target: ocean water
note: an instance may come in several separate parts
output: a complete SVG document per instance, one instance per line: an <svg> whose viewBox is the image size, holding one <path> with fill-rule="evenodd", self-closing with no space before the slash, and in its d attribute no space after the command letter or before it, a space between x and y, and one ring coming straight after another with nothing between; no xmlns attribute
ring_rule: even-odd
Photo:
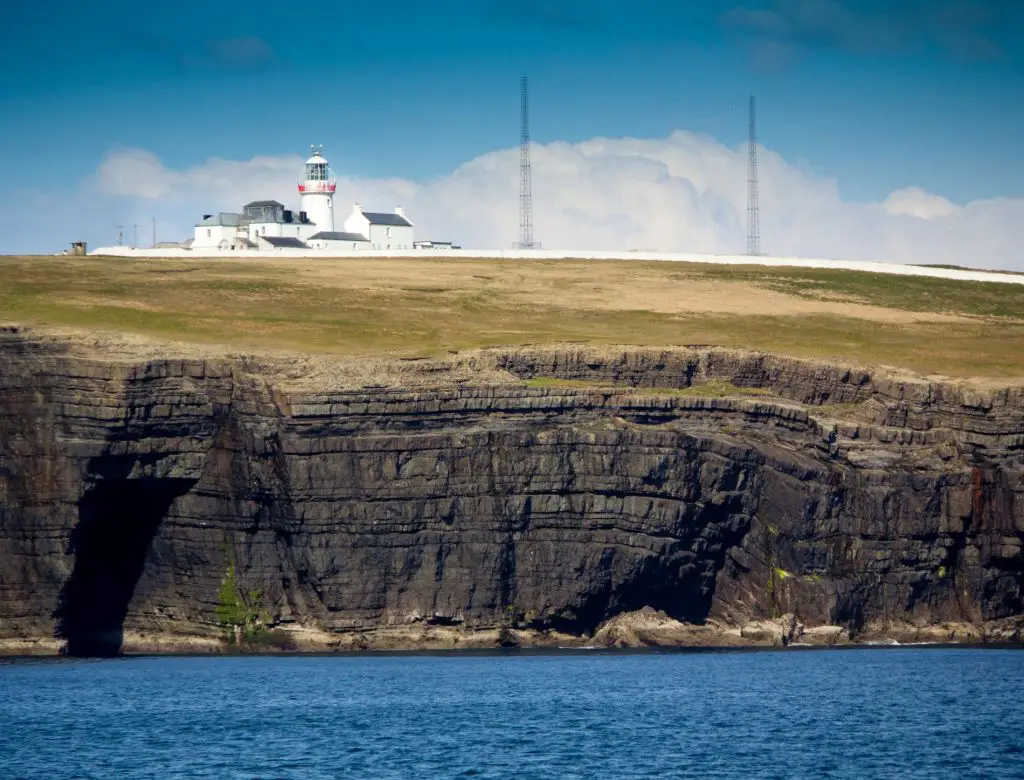
<svg viewBox="0 0 1024 780"><path fill-rule="evenodd" d="M160 780L258 778L853 778L1024 778L1024 651L987 649L883 648L820 651L534 655L530 654L295 657L147 657L94 661L19 661L0 664L0 778L152 778Z"/></svg>

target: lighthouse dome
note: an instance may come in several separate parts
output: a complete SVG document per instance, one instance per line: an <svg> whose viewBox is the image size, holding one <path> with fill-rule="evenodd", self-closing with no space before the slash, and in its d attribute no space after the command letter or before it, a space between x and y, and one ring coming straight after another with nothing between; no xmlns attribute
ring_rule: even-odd
<svg viewBox="0 0 1024 780"><path fill-rule="evenodd" d="M305 191L312 191L316 189L316 186L312 187L308 186L312 183L325 183L333 182L334 177L328 162L322 153L322 147L316 146L311 146L312 156L307 159L304 165L304 179L306 186L300 185L300 192Z"/></svg>
<svg viewBox="0 0 1024 780"><path fill-rule="evenodd" d="M315 145L311 144L310 148L312 156L307 159L305 165L326 165L328 162L323 154L321 145Z"/></svg>

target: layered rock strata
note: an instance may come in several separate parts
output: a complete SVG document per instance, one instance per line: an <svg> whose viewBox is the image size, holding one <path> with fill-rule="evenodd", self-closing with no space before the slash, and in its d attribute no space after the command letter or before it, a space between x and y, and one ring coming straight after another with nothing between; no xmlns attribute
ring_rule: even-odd
<svg viewBox="0 0 1024 780"><path fill-rule="evenodd" d="M1024 571L1024 390L992 390L764 355L703 348L665 350L561 348L478 352L437 361L334 361L301 357L198 355L177 347L84 342L10 327L0 334L0 647L9 652L215 650L224 647L216 610L229 566L264 618L300 649L493 646L500 644L785 644L860 641L1019 641ZM726 382L724 398L701 394L700 388Z"/></svg>

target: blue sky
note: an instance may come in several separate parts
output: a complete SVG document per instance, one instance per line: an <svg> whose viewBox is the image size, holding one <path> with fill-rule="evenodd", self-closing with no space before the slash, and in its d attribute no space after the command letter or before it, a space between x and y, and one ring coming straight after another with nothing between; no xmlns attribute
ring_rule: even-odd
<svg viewBox="0 0 1024 780"><path fill-rule="evenodd" d="M760 136L765 146L816 177L835 178L844 200L881 201L895 189L914 185L958 204L993 197L1024 197L1024 154L1019 143L1024 116L1024 5L1014 0L904 0L895 4L846 0L735 0L696 2L547 0L348 3L248 1L242 4L54 0L42 13L23 4L5 10L0 30L0 169L8 194L2 200L7 222L27 191L45 199L82 185L110 153L130 147L151 151L171 170L198 165L209 158L299 154L312 142L324 143L338 173L361 178L399 177L421 182L444 176L466 161L518 142L518 77L530 75L533 137L540 143L577 142L596 137L664 138L676 129L708 134L729 148L743 142L746 132L746 98L758 95Z"/></svg>

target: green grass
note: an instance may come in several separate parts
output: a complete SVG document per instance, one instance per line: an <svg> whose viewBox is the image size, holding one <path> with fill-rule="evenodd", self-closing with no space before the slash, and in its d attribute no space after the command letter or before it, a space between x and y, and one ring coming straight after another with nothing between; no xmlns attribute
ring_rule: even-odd
<svg viewBox="0 0 1024 780"><path fill-rule="evenodd" d="M0 257L0 320L30 325L86 328L245 348L279 348L339 354L429 356L479 347L567 342L661 346L718 345L872 365L885 364L920 372L959 376L1024 377L1024 286L963 282L841 271L630 263L624 284L651 285L666 280L695 279L747 284L803 297L837 296L885 307L972 315L966 321L895 324L837 315L776 316L767 311L738 315L657 312L636 308L584 308L574 303L572 291L599 274L622 273L626 266L574 261L559 262L424 260L411 263L419 278L360 287L349 285L341 263L324 280L271 261L238 261ZM517 287L516 280L547 279L557 271L557 294L539 302ZM430 281L435 271L449 273L445 283Z"/></svg>
<svg viewBox="0 0 1024 780"><path fill-rule="evenodd" d="M850 419L856 416L860 412L864 410L864 402L858 403L846 403L824 404L814 407L814 412L820 414L837 418Z"/></svg>
<svg viewBox="0 0 1024 780"><path fill-rule="evenodd" d="M536 377L525 380L528 387L567 389L576 389L596 391L614 391L620 393L643 395L659 395L675 397L714 397L719 398L733 396L771 396L771 391L763 388L740 387L723 380L716 379L685 388L643 387L612 385L593 380L563 379L551 377Z"/></svg>
<svg viewBox="0 0 1024 780"><path fill-rule="evenodd" d="M604 390L622 392L625 388L595 381L570 379L562 379L554 377L533 377L524 381L528 387L539 388L574 389L600 391Z"/></svg>

